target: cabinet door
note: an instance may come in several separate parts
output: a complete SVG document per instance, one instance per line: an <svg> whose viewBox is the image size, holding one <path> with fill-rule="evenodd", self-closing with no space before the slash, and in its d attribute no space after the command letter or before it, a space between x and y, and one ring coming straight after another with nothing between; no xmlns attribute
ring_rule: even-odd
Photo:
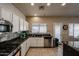
<svg viewBox="0 0 79 59"><path fill-rule="evenodd" d="M44 39L42 38L30 38L30 46L33 47L44 47Z"/></svg>
<svg viewBox="0 0 79 59"><path fill-rule="evenodd" d="M29 30L29 24L26 20L26 30Z"/></svg>
<svg viewBox="0 0 79 59"><path fill-rule="evenodd" d="M12 21L13 25L13 32L18 32L19 30L19 17L17 15L13 14L13 21L12 19L13 23Z"/></svg>
<svg viewBox="0 0 79 59"><path fill-rule="evenodd" d="M37 44L35 43L37 42L36 39L37 38L32 38L31 41L31 45L32 47L36 47Z"/></svg>
<svg viewBox="0 0 79 59"><path fill-rule="evenodd" d="M28 43L26 41L22 43L21 46L21 54L23 57L26 53L27 47L26 43Z"/></svg>
<svg viewBox="0 0 79 59"><path fill-rule="evenodd" d="M26 32L27 28L26 30L27 26L25 19L24 22L24 29Z"/></svg>
<svg viewBox="0 0 79 59"><path fill-rule="evenodd" d="M40 46L43 47L44 47L44 38L41 38L40 41Z"/></svg>
<svg viewBox="0 0 79 59"><path fill-rule="evenodd" d="M1 18L1 10L2 8L0 6L0 20Z"/></svg>
<svg viewBox="0 0 79 59"><path fill-rule="evenodd" d="M20 31L23 31L24 30L23 25L23 20L24 19L20 18Z"/></svg>
<svg viewBox="0 0 79 59"><path fill-rule="evenodd" d="M35 38L32 42L32 47L37 47L37 40Z"/></svg>
<svg viewBox="0 0 79 59"><path fill-rule="evenodd" d="M39 47L39 39L37 38L35 38L36 44L35 42L35 47Z"/></svg>
<svg viewBox="0 0 79 59"><path fill-rule="evenodd" d="M37 47L44 47L44 39L42 38L38 38L37 41Z"/></svg>
<svg viewBox="0 0 79 59"><path fill-rule="evenodd" d="M29 42L29 46L31 46L31 40L32 39L28 38Z"/></svg>
<svg viewBox="0 0 79 59"><path fill-rule="evenodd" d="M3 18L3 19L11 22L12 24L12 12L7 10L8 9L2 8L1 9L1 18Z"/></svg>
<svg viewBox="0 0 79 59"><path fill-rule="evenodd" d="M42 38L32 38L31 41L31 47L44 47L44 39Z"/></svg>
<svg viewBox="0 0 79 59"><path fill-rule="evenodd" d="M32 38L34 37L30 38L29 37L30 47L36 47L37 44L35 43L37 42L36 39L37 38Z"/></svg>
<svg viewBox="0 0 79 59"><path fill-rule="evenodd" d="M27 47L26 48L26 53L30 47L30 43L28 38L27 40L27 44L26 42Z"/></svg>
<svg viewBox="0 0 79 59"><path fill-rule="evenodd" d="M28 38L28 45L30 49L30 40Z"/></svg>

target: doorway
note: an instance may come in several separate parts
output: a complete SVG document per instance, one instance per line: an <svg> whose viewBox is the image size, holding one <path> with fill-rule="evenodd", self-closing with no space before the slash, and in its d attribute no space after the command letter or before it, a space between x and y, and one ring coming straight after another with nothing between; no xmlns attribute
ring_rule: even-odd
<svg viewBox="0 0 79 59"><path fill-rule="evenodd" d="M62 28L62 24L60 23L54 23L53 26L54 34L54 38L55 38L59 39L59 43L61 43L62 40L61 39L62 39L61 34Z"/></svg>

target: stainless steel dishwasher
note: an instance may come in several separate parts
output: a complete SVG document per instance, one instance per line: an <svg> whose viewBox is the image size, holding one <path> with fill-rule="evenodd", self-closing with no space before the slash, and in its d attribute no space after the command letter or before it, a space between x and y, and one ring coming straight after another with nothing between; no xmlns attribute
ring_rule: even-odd
<svg viewBox="0 0 79 59"><path fill-rule="evenodd" d="M49 48L51 47L51 38L53 37L49 36L45 36L44 39L44 47Z"/></svg>

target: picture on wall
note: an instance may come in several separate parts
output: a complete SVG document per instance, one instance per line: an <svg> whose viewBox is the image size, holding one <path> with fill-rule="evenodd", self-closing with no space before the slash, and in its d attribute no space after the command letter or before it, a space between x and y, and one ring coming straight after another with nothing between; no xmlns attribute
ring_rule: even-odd
<svg viewBox="0 0 79 59"><path fill-rule="evenodd" d="M63 25L63 30L68 30L68 25Z"/></svg>

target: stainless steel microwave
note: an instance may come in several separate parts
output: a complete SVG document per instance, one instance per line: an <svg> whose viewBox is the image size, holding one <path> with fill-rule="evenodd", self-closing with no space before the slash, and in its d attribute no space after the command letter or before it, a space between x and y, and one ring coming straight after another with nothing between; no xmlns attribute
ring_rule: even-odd
<svg viewBox="0 0 79 59"><path fill-rule="evenodd" d="M0 20L0 32L11 32L12 30L13 25L8 21L1 19Z"/></svg>

